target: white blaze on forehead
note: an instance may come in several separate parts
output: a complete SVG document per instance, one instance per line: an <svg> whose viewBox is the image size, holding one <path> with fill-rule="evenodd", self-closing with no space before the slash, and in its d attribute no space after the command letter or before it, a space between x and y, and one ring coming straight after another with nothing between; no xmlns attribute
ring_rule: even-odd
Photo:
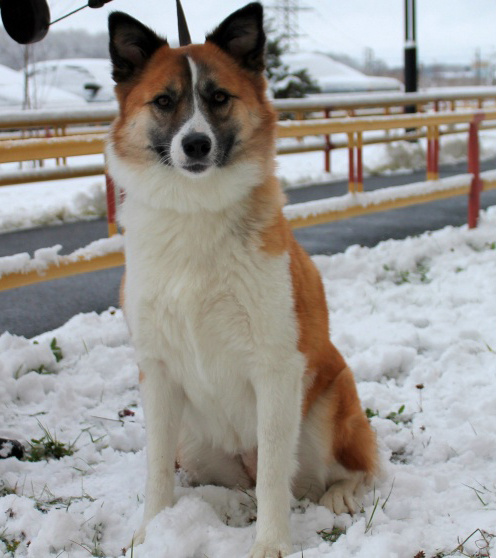
<svg viewBox="0 0 496 558"><path fill-rule="evenodd" d="M197 64L188 56L186 58L190 68L191 76L191 90L193 102L193 112L191 116L178 131L171 142L171 158L174 166L180 168L187 162L187 157L183 150L182 143L183 139L188 135L192 133L201 133L207 135L211 142L211 148L210 157L214 160L217 147L214 134L210 125L201 109L198 89L199 75Z"/></svg>
<svg viewBox="0 0 496 558"><path fill-rule="evenodd" d="M192 132L206 133L213 142L214 137L211 128L202 111L199 105L199 98L198 83L199 79L198 74L198 68L195 62L188 56L187 60L190 67L192 79L192 86L193 108L194 108L193 115L189 121L185 125L187 128L188 124Z"/></svg>

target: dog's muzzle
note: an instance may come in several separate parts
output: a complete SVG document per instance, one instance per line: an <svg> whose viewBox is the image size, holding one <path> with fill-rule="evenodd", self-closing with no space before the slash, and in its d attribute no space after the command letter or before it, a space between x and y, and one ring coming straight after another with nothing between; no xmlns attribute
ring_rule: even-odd
<svg viewBox="0 0 496 558"><path fill-rule="evenodd" d="M194 132L196 133L191 133L184 137L182 141L182 147L184 152L187 157L187 161L183 168L191 172L198 173L207 169L210 165L209 154L211 153L212 143L209 137L206 134Z"/></svg>

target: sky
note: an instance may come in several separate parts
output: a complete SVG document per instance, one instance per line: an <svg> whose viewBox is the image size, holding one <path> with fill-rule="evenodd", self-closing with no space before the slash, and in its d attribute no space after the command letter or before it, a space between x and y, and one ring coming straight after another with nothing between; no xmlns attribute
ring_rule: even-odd
<svg viewBox="0 0 496 558"><path fill-rule="evenodd" d="M404 44L404 0L290 0L308 9L299 11L300 49L348 54L356 59L363 59L366 48L373 49L375 57L383 60L390 65L402 65ZM491 58L496 63L496 2L492 0L417 0L417 40L419 61L423 63L443 62L469 64L474 60L476 49L480 49L483 58ZM107 13L114 10L125 11L173 41L177 38L175 0L113 0L100 9L86 9L57 24L54 29L82 28L93 31L105 31ZM211 30L233 11L245 5L248 0L226 0L218 2L183 0L183 5L189 24L192 37L195 42L202 42L206 32ZM49 0L53 20L84 4L84 0ZM269 0L264 3L269 14L276 13L269 8L284 0Z"/></svg>

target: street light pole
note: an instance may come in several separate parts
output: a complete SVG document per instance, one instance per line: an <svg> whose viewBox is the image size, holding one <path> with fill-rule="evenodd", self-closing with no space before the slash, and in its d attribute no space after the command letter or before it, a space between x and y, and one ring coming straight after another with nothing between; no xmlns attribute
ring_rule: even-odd
<svg viewBox="0 0 496 558"><path fill-rule="evenodd" d="M415 6L415 0L405 0L405 35L404 58L404 74L405 92L417 92L417 80L418 76L417 65L416 27ZM406 106L405 112L410 113L415 112L415 106Z"/></svg>

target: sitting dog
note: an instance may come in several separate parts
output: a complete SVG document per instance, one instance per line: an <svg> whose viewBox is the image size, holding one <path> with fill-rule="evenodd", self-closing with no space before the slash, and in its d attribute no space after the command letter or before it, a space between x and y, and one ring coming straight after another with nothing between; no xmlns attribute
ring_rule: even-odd
<svg viewBox="0 0 496 558"><path fill-rule="evenodd" d="M337 514L355 510L354 493L376 473L376 440L360 405L352 373L329 339L328 314L321 277L307 254L296 242L282 212L284 198L275 175L276 114L265 96L263 6L254 2L230 15L202 43L172 49L165 40L127 14L115 12L109 17L110 49L119 108L107 145L108 170L116 183L126 194L120 218L125 231L126 277L123 293L125 313L140 370L140 383L146 423L148 472L143 523L134 542L142 542L148 522L165 507L173 505L176 461L196 483L248 488L256 486L259 519L251 558L276 558L292 553L288 514L292 495L322 504Z"/></svg>

